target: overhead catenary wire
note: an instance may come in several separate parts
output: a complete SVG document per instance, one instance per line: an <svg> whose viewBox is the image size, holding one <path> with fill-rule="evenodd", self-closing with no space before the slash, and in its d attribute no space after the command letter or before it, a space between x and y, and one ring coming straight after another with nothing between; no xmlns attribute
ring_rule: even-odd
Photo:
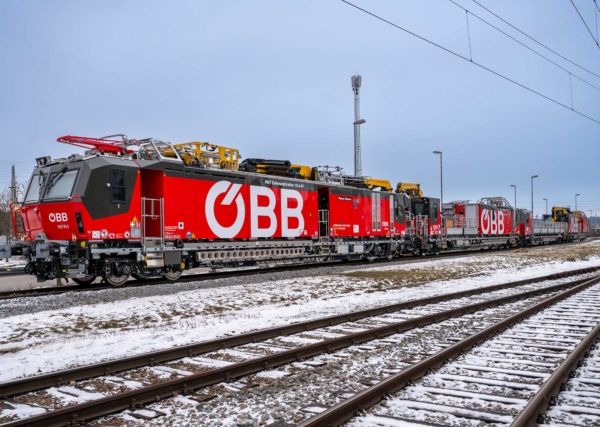
<svg viewBox="0 0 600 427"><path fill-rule="evenodd" d="M573 1L574 0L571 0L571 2L577 13L581 19L586 28L590 34L590 35L595 42L598 48L600 48L597 38L594 38L593 34L589 28L582 15L581 14Z"/></svg>
<svg viewBox="0 0 600 427"><path fill-rule="evenodd" d="M472 1L497 18L536 43L558 56L570 63L583 70L597 77L600 77L600 75L578 64L544 44L515 26L488 8L484 6L476 0ZM593 1L596 2L596 0Z"/></svg>
<svg viewBox="0 0 600 427"><path fill-rule="evenodd" d="M592 84L580 77L574 74L567 69L558 64L520 41L516 39L494 25L460 5L453 0L448 0L453 4L461 9L465 10L466 13L471 15L476 18L493 28L504 35L547 61L569 74L569 79L571 75L595 89L600 91L600 88ZM470 39L469 42L470 45Z"/></svg>
<svg viewBox="0 0 600 427"><path fill-rule="evenodd" d="M469 18L468 20L469 13L466 9L465 11L466 15L467 28L469 44L469 50L471 62L472 62L472 51L471 42L470 31Z"/></svg>
<svg viewBox="0 0 600 427"><path fill-rule="evenodd" d="M562 107L594 122L600 125L600 121L593 118L581 112L576 110L565 104L541 93L510 78L495 71L460 54L438 44L390 21L356 5L346 0L340 0L343 2L385 23L409 34L428 43L477 66L522 88Z"/></svg>
<svg viewBox="0 0 600 427"><path fill-rule="evenodd" d="M596 40L598 40L598 11L596 9L598 9L598 5L596 3L596 0L594 0L594 4L596 4L596 8L594 11L594 16L596 19Z"/></svg>

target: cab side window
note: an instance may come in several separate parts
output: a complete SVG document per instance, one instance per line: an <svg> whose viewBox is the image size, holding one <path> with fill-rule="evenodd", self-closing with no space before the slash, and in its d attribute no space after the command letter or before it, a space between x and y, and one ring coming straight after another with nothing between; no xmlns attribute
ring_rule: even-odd
<svg viewBox="0 0 600 427"><path fill-rule="evenodd" d="M126 203L125 196L125 171L120 169L110 169L110 181L111 203Z"/></svg>

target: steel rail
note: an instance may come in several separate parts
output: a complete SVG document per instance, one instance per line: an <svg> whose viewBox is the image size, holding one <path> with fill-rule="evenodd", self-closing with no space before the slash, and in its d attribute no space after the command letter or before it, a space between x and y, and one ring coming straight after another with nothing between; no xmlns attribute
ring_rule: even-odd
<svg viewBox="0 0 600 427"><path fill-rule="evenodd" d="M68 383L116 373L145 366L157 364L231 347L257 342L280 336L293 334L390 313L397 311L490 292L561 278L598 271L600 267L592 267L512 282L480 288L433 296L421 299L387 305L364 310L291 324L214 340L191 344L170 349L147 353L82 367L29 377L9 382L0 383L0 397L6 398L15 395L39 390Z"/></svg>
<svg viewBox="0 0 600 427"><path fill-rule="evenodd" d="M43 287L0 292L0 300L13 299L25 297L35 297L51 295L58 295L70 292L95 291L110 289L121 289L151 285L169 284L217 279L224 278L258 275L282 271L298 270L328 267L345 266L364 266L380 264L417 263L432 261L431 257L408 256L401 258L390 260L385 259L375 260L369 263L365 260L358 260L345 262L337 261L327 261L315 263L292 263L265 268L254 268L241 270L199 273L182 276L175 281L164 280L163 278L152 278L141 281L135 280L119 286L107 285L103 282L86 285L70 285L58 287ZM434 259L463 256L477 256L487 254L478 250L466 250L436 255ZM25 273L17 273L14 275L20 275Z"/></svg>
<svg viewBox="0 0 600 427"><path fill-rule="evenodd" d="M591 349L596 343L600 337L600 322L577 346L567 358L560 365L557 369L546 381L538 391L529 401L525 407L510 425L510 427L532 427L538 425L538 417L542 415L560 392L562 385L566 383L574 371L578 368L578 364L588 356Z"/></svg>
<svg viewBox="0 0 600 427"><path fill-rule="evenodd" d="M478 311L487 308L572 286L579 290L590 285L595 280L581 279L575 281L533 290L420 317L332 339L255 359L145 387L53 411L44 414L7 423L2 427L31 426L47 427L67 425L75 421L79 423L127 409L134 409L145 404L181 394L192 394L194 390L241 377L275 367L380 338ZM573 292L570 290L559 295L569 295ZM547 300L555 300L557 296Z"/></svg>
<svg viewBox="0 0 600 427"><path fill-rule="evenodd" d="M546 299L537 304L464 339L451 346L444 349L425 359L410 366L398 373L393 375L322 412L302 423L297 427L316 427L337 426L349 420L355 415L376 404L386 397L400 390L410 383L424 376L427 372L440 366L459 355L519 322L544 309L595 284L600 282L600 276L580 284L559 294Z"/></svg>

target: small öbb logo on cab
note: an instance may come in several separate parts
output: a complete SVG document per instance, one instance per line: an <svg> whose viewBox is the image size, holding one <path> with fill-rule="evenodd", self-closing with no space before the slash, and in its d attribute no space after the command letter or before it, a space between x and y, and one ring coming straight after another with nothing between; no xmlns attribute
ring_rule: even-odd
<svg viewBox="0 0 600 427"><path fill-rule="evenodd" d="M66 213L50 213L48 218L50 222L68 222L68 217Z"/></svg>

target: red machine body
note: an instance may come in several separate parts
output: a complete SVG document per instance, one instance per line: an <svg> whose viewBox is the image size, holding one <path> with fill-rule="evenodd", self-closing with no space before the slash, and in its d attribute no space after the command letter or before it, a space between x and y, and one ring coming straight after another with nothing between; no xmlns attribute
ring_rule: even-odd
<svg viewBox="0 0 600 427"><path fill-rule="evenodd" d="M513 234L513 209L505 203L494 202L500 198L484 199L474 204L470 204L465 202L454 202L453 205L454 218L453 219L452 228L465 229L467 234L476 234L480 236L509 236Z"/></svg>
<svg viewBox="0 0 600 427"><path fill-rule="evenodd" d="M20 207L27 240L34 241L41 232L50 240L116 240L139 241L142 237L140 228L144 227L144 236L186 241L207 240L289 239L293 238L316 239L322 236L355 238L401 236L405 233L404 215L394 216L394 194L241 172L197 169L183 165L170 165L163 162L123 159L116 165L111 157L98 156L88 161L70 162L71 171L80 171L72 192L78 189L88 196L70 195L60 202L30 200ZM118 213L105 214L85 206L85 201L94 197L111 206L110 171L128 169L130 194ZM95 165L108 170L95 174L81 171L86 163L99 164L113 162L106 166ZM329 227L320 231L319 212L327 211ZM53 176L58 172L47 171L46 175ZM35 173L31 181L40 179ZM397 213L405 208L396 206Z"/></svg>
<svg viewBox="0 0 600 427"><path fill-rule="evenodd" d="M362 236L371 237L378 237L401 236L405 234L406 226L404 219L404 212L399 213L397 194L378 191L359 190L344 188L337 188L321 187L319 191L319 197L328 199L329 205L330 236L335 237L344 237L357 238Z"/></svg>
<svg viewBox="0 0 600 427"><path fill-rule="evenodd" d="M581 231L581 224L578 218L575 214L569 214L567 224L568 222L568 233L574 233L572 234L580 233Z"/></svg>
<svg viewBox="0 0 600 427"><path fill-rule="evenodd" d="M487 236L504 235L508 236L512 234L512 219L513 213L512 209L499 208L478 204L479 224L479 234L483 236Z"/></svg>
<svg viewBox="0 0 600 427"><path fill-rule="evenodd" d="M156 199L164 198L164 238L189 240L202 239L212 240L223 239L243 240L265 238L275 239L284 238L318 238L318 221L317 194L315 186L311 184L300 183L280 178L268 178L252 176L242 173L231 174L217 181L207 175L204 179L194 179L185 175L177 176L142 170L142 181L150 175L152 184L143 186L145 197Z"/></svg>
<svg viewBox="0 0 600 427"><path fill-rule="evenodd" d="M580 228L582 233L588 233L589 231L589 221L587 217L583 216L579 218L580 222Z"/></svg>
<svg viewBox="0 0 600 427"><path fill-rule="evenodd" d="M527 210L521 209L516 209L516 217L515 234L522 237L527 237L531 236L533 228L533 218L531 212Z"/></svg>

